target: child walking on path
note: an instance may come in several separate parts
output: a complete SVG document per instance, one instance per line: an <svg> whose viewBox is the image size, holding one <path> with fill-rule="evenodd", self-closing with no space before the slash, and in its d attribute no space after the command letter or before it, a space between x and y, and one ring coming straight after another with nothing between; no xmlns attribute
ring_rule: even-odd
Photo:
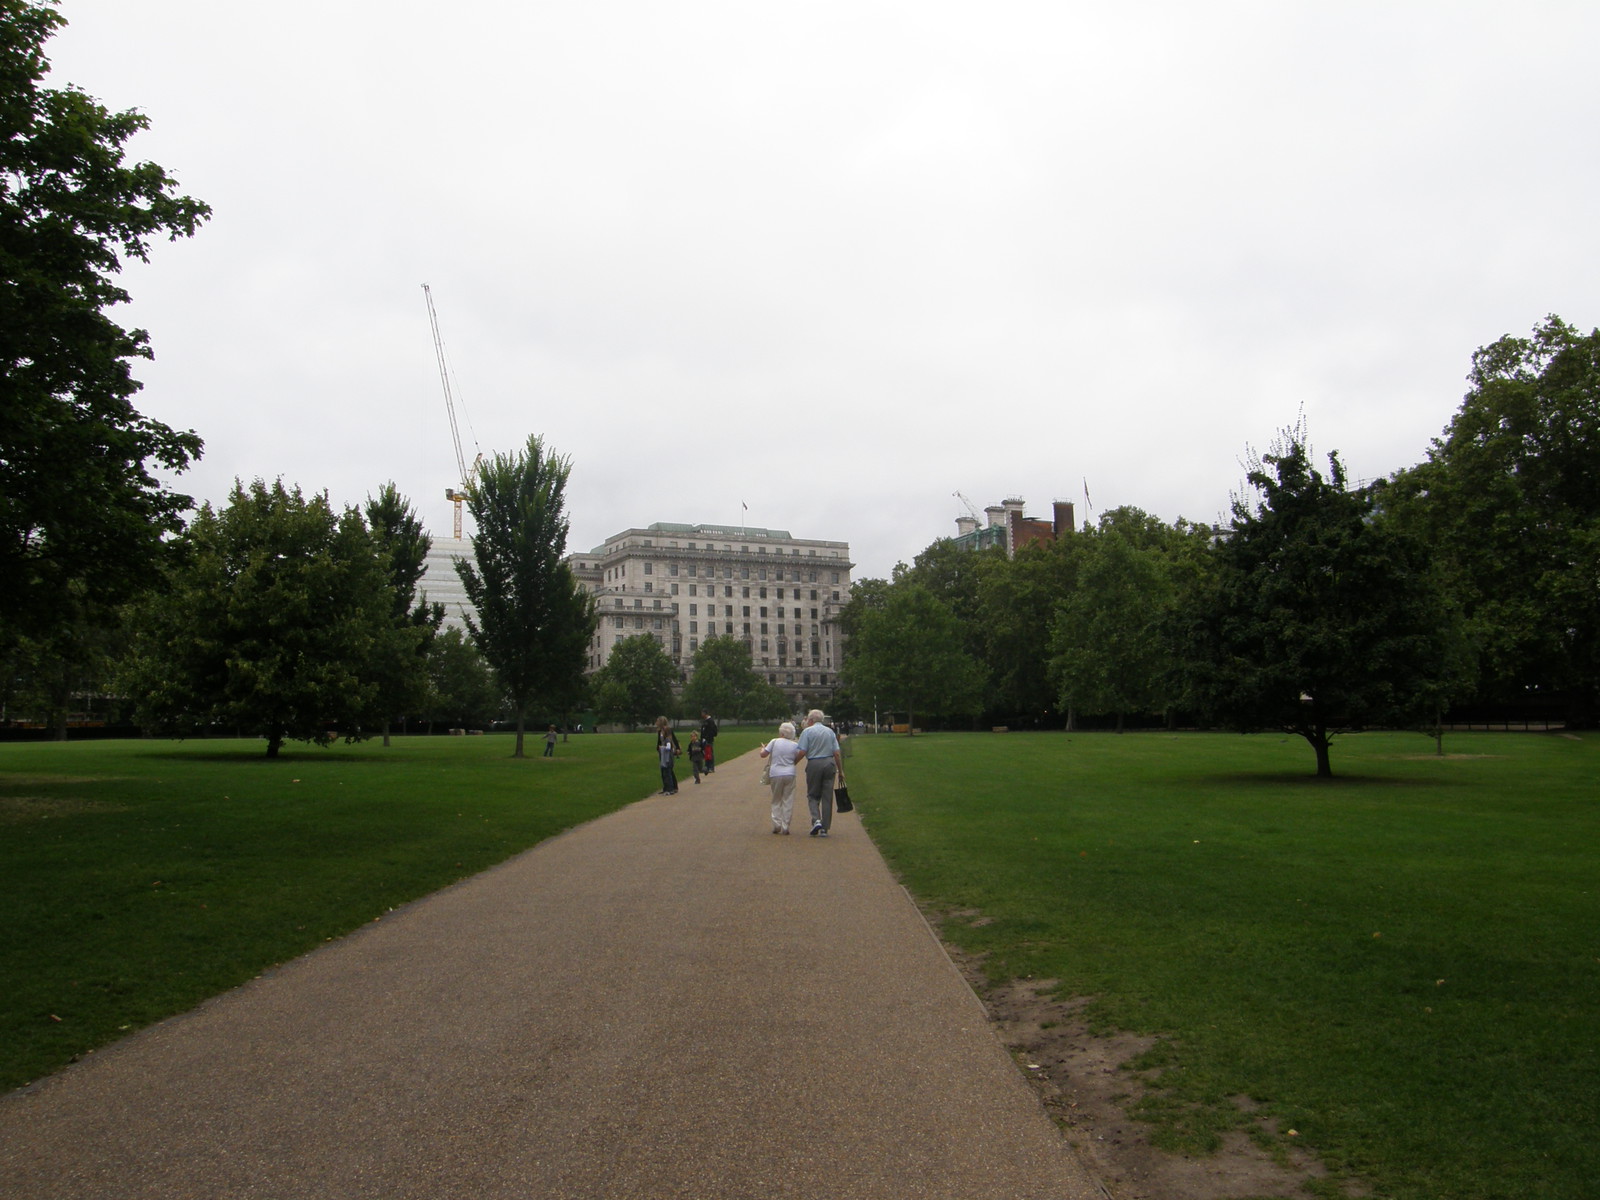
<svg viewBox="0 0 1600 1200"><path fill-rule="evenodd" d="M699 733L691 733L688 749L688 755L693 775L694 783L698 785L701 781L701 777L705 756L705 747L700 738Z"/></svg>

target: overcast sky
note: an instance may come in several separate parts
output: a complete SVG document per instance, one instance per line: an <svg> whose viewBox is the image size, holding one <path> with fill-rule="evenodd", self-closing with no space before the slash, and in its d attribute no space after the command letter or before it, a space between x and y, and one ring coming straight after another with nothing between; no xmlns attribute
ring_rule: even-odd
<svg viewBox="0 0 1600 1200"><path fill-rule="evenodd" d="M1139 3L539 0L64 0L51 77L153 121L134 146L216 210L201 232L125 272L136 301L118 316L150 331L157 359L138 366L144 412L205 438L206 455L179 488L221 501L236 477L278 477L351 504L393 478L437 536L451 532L444 488L459 482L421 284L433 287L468 453L516 450L535 432L572 459L570 550L660 520L752 524L851 543L857 576L882 575L954 528L962 491L980 509L1014 493L1043 515L1054 498L1141 507L1165 519L1217 520L1242 480L1241 458L1305 412L1316 451L1339 450L1354 478L1376 477L1419 461L1460 404L1473 349L1557 313L1586 330L1600 323L1599 4L1548 2Z"/></svg>

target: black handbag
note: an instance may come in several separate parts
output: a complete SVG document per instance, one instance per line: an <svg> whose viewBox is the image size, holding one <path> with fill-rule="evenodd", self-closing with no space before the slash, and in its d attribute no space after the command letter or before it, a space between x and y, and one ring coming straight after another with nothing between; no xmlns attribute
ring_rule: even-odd
<svg viewBox="0 0 1600 1200"><path fill-rule="evenodd" d="M854 811L847 787L841 786L834 789L835 808L837 812L844 813Z"/></svg>

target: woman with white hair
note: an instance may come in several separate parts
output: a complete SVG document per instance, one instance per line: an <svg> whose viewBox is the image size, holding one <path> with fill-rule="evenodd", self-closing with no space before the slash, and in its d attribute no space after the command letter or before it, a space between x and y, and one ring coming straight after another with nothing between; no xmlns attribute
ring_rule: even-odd
<svg viewBox="0 0 1600 1200"><path fill-rule="evenodd" d="M800 745L794 740L796 731L792 721L780 724L778 737L761 747L760 754L763 759L770 759L768 770L771 792L771 818L773 835L789 835L792 815L796 777L796 758Z"/></svg>

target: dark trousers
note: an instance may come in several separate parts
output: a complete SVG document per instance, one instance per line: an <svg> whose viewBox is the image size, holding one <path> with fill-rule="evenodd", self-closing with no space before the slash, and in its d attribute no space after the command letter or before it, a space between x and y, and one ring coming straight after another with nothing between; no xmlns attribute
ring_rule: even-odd
<svg viewBox="0 0 1600 1200"><path fill-rule="evenodd" d="M673 766L669 764L661 767L662 785L663 791L670 793L678 791L678 785Z"/></svg>

